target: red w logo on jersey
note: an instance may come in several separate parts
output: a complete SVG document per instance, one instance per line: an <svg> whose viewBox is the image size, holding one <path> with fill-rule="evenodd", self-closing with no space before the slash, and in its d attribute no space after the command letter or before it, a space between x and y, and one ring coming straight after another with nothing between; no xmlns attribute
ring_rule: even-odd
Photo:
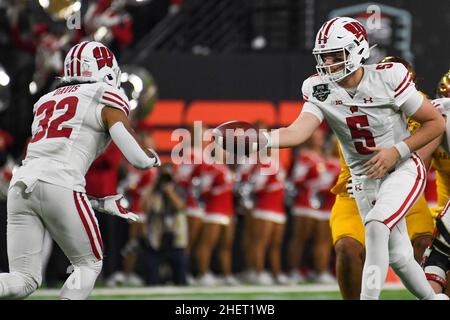
<svg viewBox="0 0 450 320"><path fill-rule="evenodd" d="M109 49L105 47L97 47L93 49L93 54L97 61L98 68L99 70L103 68L106 65L111 68L113 64L113 54L110 49Z"/></svg>
<svg viewBox="0 0 450 320"><path fill-rule="evenodd" d="M367 42L368 38L367 34L361 23L357 22L350 22L346 24L343 27L355 35L356 38L360 41L362 41L364 38Z"/></svg>

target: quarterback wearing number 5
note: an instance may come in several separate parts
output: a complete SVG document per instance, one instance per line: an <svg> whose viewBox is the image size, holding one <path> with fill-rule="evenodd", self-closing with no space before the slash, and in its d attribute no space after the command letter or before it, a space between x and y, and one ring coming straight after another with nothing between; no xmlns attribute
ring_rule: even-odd
<svg viewBox="0 0 450 320"><path fill-rule="evenodd" d="M313 54L317 61L317 73L305 80L302 87L304 104L301 114L290 126L276 130L269 137L269 146L283 148L296 146L307 140L322 121L326 120L341 144L344 157L351 170L356 201L365 226L366 256L363 272L361 299L378 299L390 264L405 286L419 299L447 299L445 295L436 295L427 282L424 272L414 258L411 244L409 240L404 217L423 192L427 172L422 161L415 151L443 134L445 124L444 119L428 100L418 93L406 68L401 63L385 63L374 65L363 65L369 57L369 45L366 31L358 21L348 17L337 17L324 23L317 34ZM406 115L421 123L421 127L411 136L409 132Z"/></svg>
<svg viewBox="0 0 450 320"><path fill-rule="evenodd" d="M68 278L61 291L61 299L84 299L88 297L102 268L103 246L93 207L99 211L117 215L127 219L134 219L133 215L119 205L120 195L97 199L89 199L85 193L85 175L92 162L104 151L112 139L130 163L141 170L160 165L156 152L141 147L136 140L128 119L130 110L128 100L120 89L120 70L112 52L99 42L83 42L70 49L64 61L64 78L59 88L41 97L34 106L34 119L32 125L32 138L28 146L26 158L14 174L10 184L7 201L8 220L7 229L7 242L10 273L0 273L0 298L25 298L36 290L41 283L41 261L43 237L46 229L74 266L74 271Z"/></svg>

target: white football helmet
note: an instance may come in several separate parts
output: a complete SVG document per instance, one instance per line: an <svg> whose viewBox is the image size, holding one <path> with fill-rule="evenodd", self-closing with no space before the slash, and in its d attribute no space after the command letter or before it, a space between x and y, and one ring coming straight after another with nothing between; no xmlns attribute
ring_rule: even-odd
<svg viewBox="0 0 450 320"><path fill-rule="evenodd" d="M341 80L355 71L369 58L370 49L366 30L360 22L352 18L346 17L336 17L324 23L317 33L313 53L317 62L316 68L320 76L327 82L336 82ZM344 61L325 66L324 60L322 55L328 53L333 53L336 52L343 52ZM345 67L340 70L335 72L331 72L331 67L339 66L342 65Z"/></svg>
<svg viewBox="0 0 450 320"><path fill-rule="evenodd" d="M67 54L64 61L64 74L63 81L67 82L71 81L92 82L104 82L117 88L120 88L120 76L121 72L116 59L112 51L100 42L90 41L84 41L72 47Z"/></svg>

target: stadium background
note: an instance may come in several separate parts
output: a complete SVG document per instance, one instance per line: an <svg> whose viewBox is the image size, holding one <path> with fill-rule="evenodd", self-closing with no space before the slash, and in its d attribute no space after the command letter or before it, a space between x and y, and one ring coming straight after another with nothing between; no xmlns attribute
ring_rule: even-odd
<svg viewBox="0 0 450 320"><path fill-rule="evenodd" d="M263 120L271 127L289 124L297 115L301 107L300 88L302 81L314 72L315 61L311 54L315 33L324 21L337 14L358 17L362 22L367 21L367 8L375 3L381 11L383 33L376 35L378 44L374 59L387 55L405 56L414 65L422 91L433 97L437 81L448 69L447 37L450 24L450 3L445 1L382 1L364 3L360 1L290 0L178 0L122 1L125 5L120 11L132 21L132 39L114 38L111 45L121 64L146 69L154 79L156 104L141 123L152 130L158 150L166 160L173 145L169 138L172 129L191 126L193 120L203 119L209 126L237 118L250 121ZM31 109L39 94L51 87L55 73L47 72L44 84L33 94L30 90L35 72L42 67L42 61L36 60L36 52L27 45L40 36L39 27L60 37L66 34L75 34L77 30L68 30L65 19L57 18L45 5L48 1L4 1L0 1L0 64L9 81L0 81L0 129L9 133L15 141L7 147L8 153L18 162L23 155L24 147L29 136L32 117ZM128 225L122 221L104 219L101 223L103 236L110 253L105 262L104 272L107 276L120 267L120 251L126 241ZM56 247L51 257L47 274L49 283L57 283L64 279L67 263ZM6 270L6 207L3 201L0 208L0 270ZM88 8L94 1L66 1L80 4L81 24ZM12 9L21 6L16 31L12 27ZM282 155L286 165L290 164L292 155L288 152ZM64 57L70 45L59 49ZM234 268L239 269L239 258L235 260Z"/></svg>

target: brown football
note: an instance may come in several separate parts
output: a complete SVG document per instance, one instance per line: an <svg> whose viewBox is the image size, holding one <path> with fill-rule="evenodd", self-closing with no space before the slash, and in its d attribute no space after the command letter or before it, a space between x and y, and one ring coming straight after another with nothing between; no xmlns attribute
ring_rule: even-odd
<svg viewBox="0 0 450 320"><path fill-rule="evenodd" d="M216 143L220 145L225 151L239 158L242 156L246 156L261 149L267 145L267 138L262 134L258 128L247 122L241 121L230 121L225 123L224 123L213 129L212 133Z"/></svg>

